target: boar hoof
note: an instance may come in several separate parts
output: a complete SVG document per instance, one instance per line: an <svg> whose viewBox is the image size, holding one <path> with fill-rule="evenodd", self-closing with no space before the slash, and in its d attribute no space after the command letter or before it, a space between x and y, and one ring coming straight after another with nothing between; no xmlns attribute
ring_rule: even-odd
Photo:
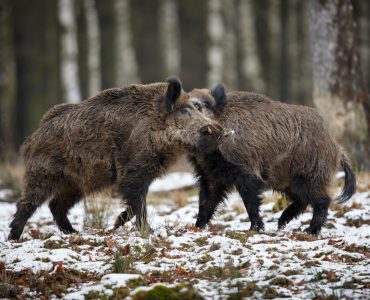
<svg viewBox="0 0 370 300"><path fill-rule="evenodd" d="M207 224L199 220L197 220L195 224L195 226L201 229L204 229L206 225Z"/></svg>
<svg viewBox="0 0 370 300"><path fill-rule="evenodd" d="M264 229L264 223L261 221L256 222L258 223L252 223L250 229L250 230L257 231L255 232L263 231Z"/></svg>
<svg viewBox="0 0 370 300"><path fill-rule="evenodd" d="M309 234L314 236L318 236L320 232L320 229L308 227L308 229L307 227L304 231Z"/></svg>
<svg viewBox="0 0 370 300"><path fill-rule="evenodd" d="M10 232L8 236L8 240L19 240L21 236L23 230L16 227L12 227Z"/></svg>
<svg viewBox="0 0 370 300"><path fill-rule="evenodd" d="M76 231L72 226L72 228L66 229L59 229L65 234L69 234L78 233L77 229Z"/></svg>

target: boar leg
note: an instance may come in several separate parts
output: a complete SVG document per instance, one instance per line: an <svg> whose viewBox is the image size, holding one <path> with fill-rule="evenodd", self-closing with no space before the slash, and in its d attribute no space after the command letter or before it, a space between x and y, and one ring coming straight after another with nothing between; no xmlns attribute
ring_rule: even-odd
<svg viewBox="0 0 370 300"><path fill-rule="evenodd" d="M72 226L67 216L68 211L79 201L82 195L80 191L76 188L72 188L66 189L63 193L59 193L53 197L49 204L49 207L53 215L55 221L59 229L64 233L68 234L77 232Z"/></svg>
<svg viewBox="0 0 370 300"><path fill-rule="evenodd" d="M218 181L207 180L204 176L200 178L199 206L199 210L197 220L195 226L199 228L204 228L213 216L219 204L224 201L228 191L230 190L230 187Z"/></svg>
<svg viewBox="0 0 370 300"><path fill-rule="evenodd" d="M313 235L317 235L321 232L321 228L325 223L327 219L329 204L330 206L330 197L326 195L326 196L319 198L313 198L311 204L312 202L313 212L313 217L310 223L310 226L305 231Z"/></svg>
<svg viewBox="0 0 370 300"><path fill-rule="evenodd" d="M129 212L131 210L130 206L127 210L121 212L117 218L116 219L113 230L115 230L122 226L127 222L131 220L133 218L133 214Z"/></svg>
<svg viewBox="0 0 370 300"><path fill-rule="evenodd" d="M140 176L140 174L130 174L132 175L127 177L127 180L123 180L123 184L119 187L122 194L124 200L127 204L129 208L126 212L122 212L120 216L121 221L121 225L135 216L136 218L136 226L140 229L144 227L149 228L147 221L146 198L149 186L149 183L142 182L145 176Z"/></svg>
<svg viewBox="0 0 370 300"><path fill-rule="evenodd" d="M21 198L17 204L17 210L12 221L9 226L11 229L10 233L8 237L9 240L18 240L20 237L23 231L25 225L27 221L32 215L34 213L38 206L29 201L29 198Z"/></svg>
<svg viewBox="0 0 370 300"><path fill-rule="evenodd" d="M302 198L295 195L289 191L285 191L285 193L292 202L283 212L278 221L278 229L282 229L283 228L293 219L300 215L306 209L307 205L307 204Z"/></svg>
<svg viewBox="0 0 370 300"><path fill-rule="evenodd" d="M26 183L25 190L24 194L17 204L17 210L14 216L13 220L9 226L11 229L9 236L9 240L18 240L20 237L27 221L32 215L35 211L50 195L52 188L56 183L52 180L56 179L51 175L46 176L40 178L40 173L36 172L34 174L26 173ZM45 180L46 177L50 180Z"/></svg>
<svg viewBox="0 0 370 300"><path fill-rule="evenodd" d="M248 175L244 175L238 179L236 183L236 187L243 201L247 211L249 217L251 222L250 230L261 231L259 230L264 230L264 224L261 217L260 218L259 209L261 202L261 194L265 188L265 183L258 179Z"/></svg>

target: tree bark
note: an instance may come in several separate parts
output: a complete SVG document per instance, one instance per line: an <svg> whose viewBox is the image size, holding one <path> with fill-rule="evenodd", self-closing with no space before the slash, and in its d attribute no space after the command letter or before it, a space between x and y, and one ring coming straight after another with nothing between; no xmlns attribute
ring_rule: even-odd
<svg viewBox="0 0 370 300"><path fill-rule="evenodd" d="M241 55L241 68L244 84L242 84L242 88L262 93L265 93L265 83L262 77L262 68L260 58L258 55L255 25L255 19L252 0L241 0L238 4L240 41Z"/></svg>
<svg viewBox="0 0 370 300"><path fill-rule="evenodd" d="M11 35L11 23L10 25L11 9L8 0L0 0L0 161L8 158L8 154L14 149L13 133L12 126L14 109L13 105L15 100L15 68L13 48L13 43Z"/></svg>
<svg viewBox="0 0 370 300"><path fill-rule="evenodd" d="M223 77L223 81L229 90L235 90L238 88L237 67L237 47L236 32L237 26L236 21L237 21L235 0L230 0L222 2L223 7L225 31L224 40L223 42L224 52Z"/></svg>
<svg viewBox="0 0 370 300"><path fill-rule="evenodd" d="M78 50L74 4L73 0L59 0L58 5L59 21L62 28L61 41L61 78L64 96L64 100L71 103L79 103L81 100L81 96L78 72Z"/></svg>
<svg viewBox="0 0 370 300"><path fill-rule="evenodd" d="M357 162L359 166L370 167L369 152L369 139L370 111L368 94L363 81L355 34L355 23L353 17L353 8L350 0L329 0L325 1L313 0L310 4L310 28L312 51L313 75L313 84L314 90L313 95L314 103L328 123L333 134L343 143L347 150Z"/></svg>
<svg viewBox="0 0 370 300"><path fill-rule="evenodd" d="M116 85L120 86L131 83L139 83L138 68L136 57L135 50L132 43L131 26L130 15L130 0L115 0L114 3L115 16L116 28L116 60L117 65L116 72Z"/></svg>
<svg viewBox="0 0 370 300"><path fill-rule="evenodd" d="M159 19L160 23L159 25L162 55L162 60L164 64L164 68L165 76L175 75L180 77L180 64L181 60L180 45L179 39L180 39L179 23L177 3L175 0L161 0L159 12Z"/></svg>
<svg viewBox="0 0 370 300"><path fill-rule="evenodd" d="M222 5L221 0L208 0L208 17L207 27L209 39L208 54L207 56L209 68L207 78L208 86L212 86L222 82L223 76L223 62L225 58L224 56L223 43L223 39L225 31L224 24L222 17Z"/></svg>
<svg viewBox="0 0 370 300"><path fill-rule="evenodd" d="M100 57L100 33L98 16L95 4L95 0L84 0L85 13L86 17L87 43L87 61L88 83L88 96L92 96L98 93L101 89L101 80Z"/></svg>

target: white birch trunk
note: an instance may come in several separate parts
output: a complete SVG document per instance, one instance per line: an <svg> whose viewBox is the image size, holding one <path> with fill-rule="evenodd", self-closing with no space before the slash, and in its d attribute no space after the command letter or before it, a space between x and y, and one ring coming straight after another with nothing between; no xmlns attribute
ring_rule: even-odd
<svg viewBox="0 0 370 300"><path fill-rule="evenodd" d="M252 9L252 0L243 0L239 2L238 10L239 14L239 28L241 40L241 44L240 44L242 55L241 61L242 66L241 69L243 76L247 81L247 86L253 90L258 92L265 93L265 83L262 77L262 71L261 62L258 55L257 49L257 45L255 24L254 15Z"/></svg>
<svg viewBox="0 0 370 300"><path fill-rule="evenodd" d="M222 4L221 0L208 0L208 13L207 28L209 39L209 44L208 51L207 55L209 68L207 76L207 82L209 86L213 86L218 83L222 82L223 76L224 54L223 43L224 31L225 33L224 23L222 17Z"/></svg>
<svg viewBox="0 0 370 300"><path fill-rule="evenodd" d="M231 90L235 90L237 87L237 82L238 78L237 73L237 54L236 31L236 18L237 20L235 5L235 0L223 1L223 5L225 17L225 33L223 45L224 49L224 55L223 74L224 79L223 81L227 87Z"/></svg>
<svg viewBox="0 0 370 300"><path fill-rule="evenodd" d="M116 31L116 85L119 86L132 83L139 83L138 68L135 52L132 42L131 28L130 23L130 0L114 0Z"/></svg>
<svg viewBox="0 0 370 300"><path fill-rule="evenodd" d="M101 89L101 80L100 57L100 33L98 16L95 4L95 0L84 0L85 13L86 17L87 39L88 46L87 47L87 58L88 80L88 96L92 96L98 93Z"/></svg>
<svg viewBox="0 0 370 300"><path fill-rule="evenodd" d="M73 0L59 0L58 5L59 22L62 28L61 41L61 78L65 101L72 103L79 103L81 100L78 69L78 49L75 17Z"/></svg>
<svg viewBox="0 0 370 300"><path fill-rule="evenodd" d="M179 75L180 73L181 54L179 37L180 35L179 28L178 13L177 2L174 0L162 0L161 3L159 13L159 19L160 23L159 26L160 34L162 57L164 64L165 76L173 75Z"/></svg>

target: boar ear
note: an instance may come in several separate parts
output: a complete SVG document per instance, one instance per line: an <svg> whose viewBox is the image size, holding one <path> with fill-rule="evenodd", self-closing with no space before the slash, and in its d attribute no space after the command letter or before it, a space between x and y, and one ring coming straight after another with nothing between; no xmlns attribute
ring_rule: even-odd
<svg viewBox="0 0 370 300"><path fill-rule="evenodd" d="M218 85L214 87L211 91L211 93L215 100L217 109L221 111L223 109L227 102L227 98L225 88L223 85L224 84L218 84Z"/></svg>
<svg viewBox="0 0 370 300"><path fill-rule="evenodd" d="M179 97L181 93L182 87L180 80L174 77L172 78L170 78L166 81L168 82L168 86L166 94L166 107L168 111L172 111L173 107L175 103Z"/></svg>

